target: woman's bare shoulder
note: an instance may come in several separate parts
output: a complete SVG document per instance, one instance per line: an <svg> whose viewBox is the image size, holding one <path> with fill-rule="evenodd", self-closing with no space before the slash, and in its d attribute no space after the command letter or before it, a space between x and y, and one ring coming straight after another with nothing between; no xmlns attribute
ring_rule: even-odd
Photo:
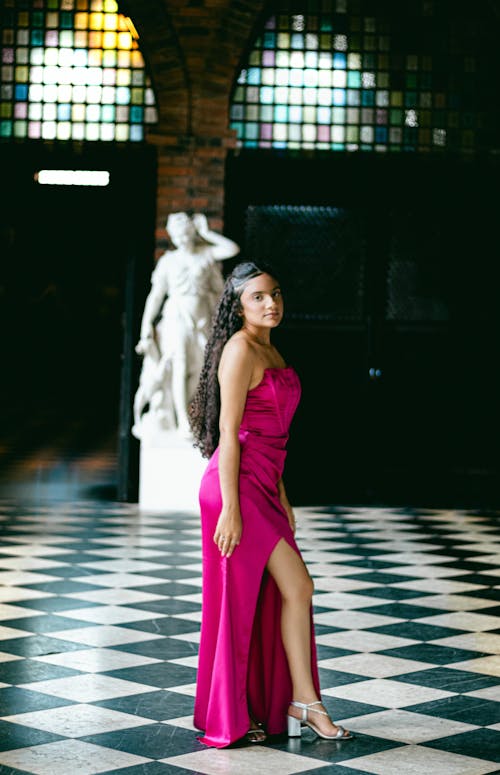
<svg viewBox="0 0 500 775"><path fill-rule="evenodd" d="M230 370L244 371L250 373L253 369L255 358L255 352L253 347L244 334L242 334L238 331L230 337L224 346L221 357L219 372L228 368Z"/></svg>
<svg viewBox="0 0 500 775"><path fill-rule="evenodd" d="M230 337L223 348L223 355L227 354L237 358L247 358L253 356L254 349L245 334L240 331L238 331Z"/></svg>

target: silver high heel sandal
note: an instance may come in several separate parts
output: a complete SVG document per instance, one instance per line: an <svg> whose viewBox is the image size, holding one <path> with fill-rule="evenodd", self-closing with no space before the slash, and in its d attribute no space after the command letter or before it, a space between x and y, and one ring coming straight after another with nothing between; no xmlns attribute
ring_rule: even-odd
<svg viewBox="0 0 500 775"><path fill-rule="evenodd" d="M309 704L302 703L298 701L292 701L291 706L302 709L302 718L297 718L290 715L287 716L288 726L288 737L301 737L303 726L307 726L315 732L320 738L331 740L345 740L350 739L354 736L342 727L338 725L338 732L334 735L326 735L318 729L315 724L308 720L308 712L312 712L325 716L329 716L325 711L314 708L315 705L323 705L319 700Z"/></svg>

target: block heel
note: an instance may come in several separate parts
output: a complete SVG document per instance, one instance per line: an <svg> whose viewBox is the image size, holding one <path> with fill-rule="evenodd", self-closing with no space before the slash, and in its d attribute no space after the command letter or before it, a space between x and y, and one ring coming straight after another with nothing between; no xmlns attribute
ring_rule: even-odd
<svg viewBox="0 0 500 775"><path fill-rule="evenodd" d="M346 740L353 738L353 734L339 725L334 725L339 728L335 735L325 735L309 718L308 713L315 713L324 716L329 716L324 710L320 710L314 707L323 703L319 700L308 704L293 700L291 704L292 706L301 710L301 719L288 715L288 733L289 737L301 737L302 727L307 725L320 738L330 740Z"/></svg>
<svg viewBox="0 0 500 775"><path fill-rule="evenodd" d="M292 716L288 715L287 719L288 725L288 737L301 737L302 731L302 725L300 720Z"/></svg>

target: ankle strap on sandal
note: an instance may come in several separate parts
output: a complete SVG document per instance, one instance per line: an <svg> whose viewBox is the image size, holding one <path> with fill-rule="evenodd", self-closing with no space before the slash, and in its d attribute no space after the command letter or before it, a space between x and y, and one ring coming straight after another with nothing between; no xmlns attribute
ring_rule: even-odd
<svg viewBox="0 0 500 775"><path fill-rule="evenodd" d="M318 705L322 705L321 699L317 701L307 704L293 700L291 703L292 706L298 708L302 710L302 716L301 721L307 721L307 715L308 711L314 712L321 715L328 716L326 712L315 708L312 706Z"/></svg>

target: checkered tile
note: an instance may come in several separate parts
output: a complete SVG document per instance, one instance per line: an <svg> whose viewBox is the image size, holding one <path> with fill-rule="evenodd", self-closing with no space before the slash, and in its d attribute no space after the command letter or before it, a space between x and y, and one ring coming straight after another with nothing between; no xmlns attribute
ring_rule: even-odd
<svg viewBox="0 0 500 775"><path fill-rule="evenodd" d="M89 501L22 506L4 498L0 503L0 775L68 775L76 770L82 775L155 775L289 773L415 775L477 775L500 772L500 542L495 511L350 507L298 508L298 541L315 583L314 605L320 675L324 701L333 718L356 732L353 740L335 743L318 739L307 729L302 739L270 738L261 746L236 745L222 751L201 746L192 722L201 611L201 571L199 517L193 513L148 514L129 504Z"/></svg>

